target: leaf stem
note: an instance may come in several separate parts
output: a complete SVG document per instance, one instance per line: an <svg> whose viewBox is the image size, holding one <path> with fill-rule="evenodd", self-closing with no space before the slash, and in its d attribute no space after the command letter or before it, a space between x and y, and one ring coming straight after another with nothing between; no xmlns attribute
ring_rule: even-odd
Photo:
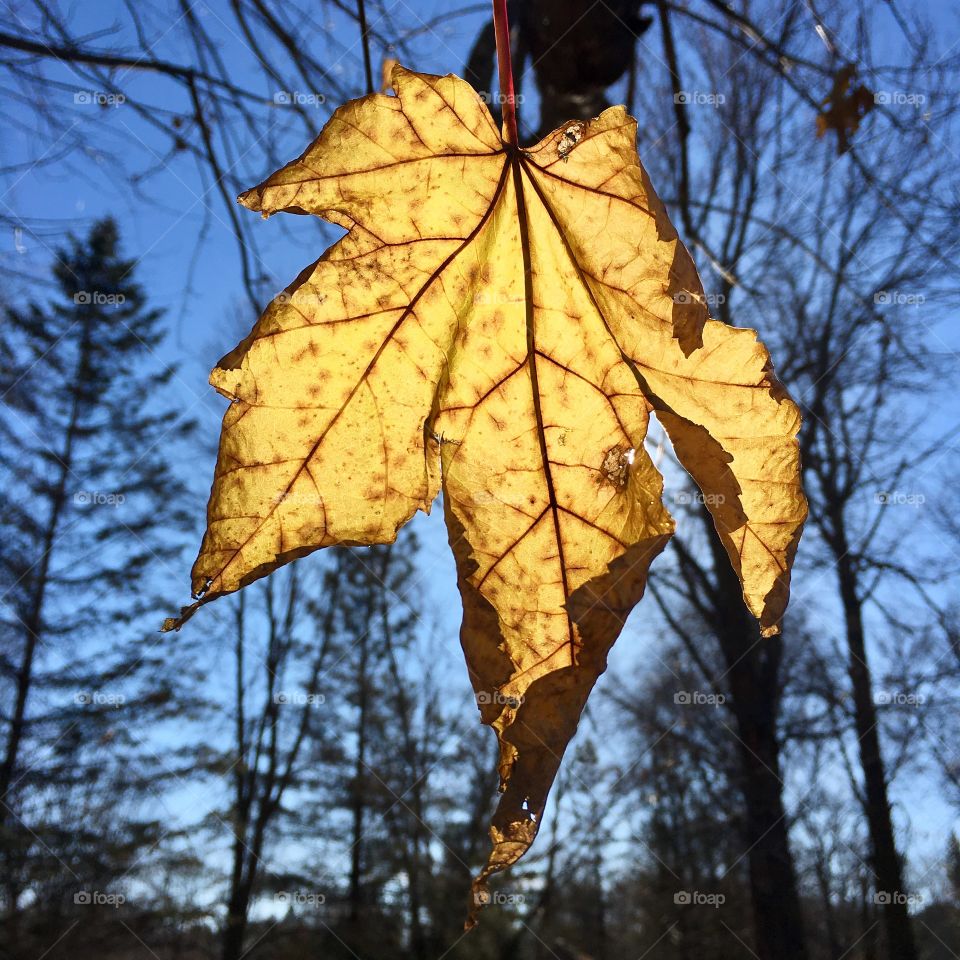
<svg viewBox="0 0 960 960"><path fill-rule="evenodd" d="M493 10L499 77L499 91L502 104L502 113L506 143L517 147L519 141L517 123L514 80L511 61L510 34L507 12L507 0L493 0Z"/></svg>

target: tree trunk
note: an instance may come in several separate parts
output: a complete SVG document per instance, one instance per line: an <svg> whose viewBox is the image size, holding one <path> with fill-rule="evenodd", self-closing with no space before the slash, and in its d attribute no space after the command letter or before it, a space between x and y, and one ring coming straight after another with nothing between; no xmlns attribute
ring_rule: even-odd
<svg viewBox="0 0 960 960"><path fill-rule="evenodd" d="M221 939L221 954L222 960L239 960L243 955L243 945L246 929L248 904L240 902L240 891L238 887L231 897L228 907L228 913Z"/></svg>
<svg viewBox="0 0 960 960"><path fill-rule="evenodd" d="M355 758L352 809L351 865L349 884L349 918L355 926L360 918L363 898L362 883L363 858L362 853L366 799L364 785L366 778L366 757L368 706L368 636L366 630L362 630L357 641L360 647L358 668L357 703L358 708L357 725L357 753ZM368 624L373 613L373 602L368 605Z"/></svg>
<svg viewBox="0 0 960 960"><path fill-rule="evenodd" d="M246 856L245 841L249 831L249 818L250 806L246 785L248 781L246 730L244 694L245 596L241 591L236 614L235 662L235 754L233 772L235 793L233 823L234 839L232 851L232 866L225 924L221 937L221 960L237 960L241 957L247 922L248 905L243 896L244 867Z"/></svg>
<svg viewBox="0 0 960 960"><path fill-rule="evenodd" d="M872 886L865 875L861 884L861 935L859 941L861 948L861 960L877 960L878 956L875 913L871 908L869 900Z"/></svg>
<svg viewBox="0 0 960 960"><path fill-rule="evenodd" d="M751 683L746 671L735 667L731 672L731 685L742 690L734 705L740 745L742 784L746 818L743 831L747 852L757 951L761 960L805 960L807 955L799 897L790 849L785 811L782 799L783 784L779 776L779 748L775 726L776 717L767 711L755 709L751 696L761 700L763 692L743 688L744 682ZM778 644L778 639L761 641L765 644Z"/></svg>
<svg viewBox="0 0 960 960"><path fill-rule="evenodd" d="M800 901L789 840L780 769L780 748L777 726L781 680L780 669L783 642L781 634L761 640L758 627L741 600L741 588L711 519L704 513L704 521L709 532L717 585L716 630L727 668L727 678L733 698L745 818L743 833L748 869L757 953L760 960L805 960L808 956Z"/></svg>
<svg viewBox="0 0 960 960"><path fill-rule="evenodd" d="M835 517L837 572L844 613L849 656L848 669L853 694L855 727L864 782L864 811L871 843L871 857L877 901L882 907L888 954L891 960L917 960L917 951L907 907L901 859L897 850L888 795L885 769L880 747L877 712L873 698L872 678L866 652L862 607L857 591L857 577L851 561L842 518Z"/></svg>

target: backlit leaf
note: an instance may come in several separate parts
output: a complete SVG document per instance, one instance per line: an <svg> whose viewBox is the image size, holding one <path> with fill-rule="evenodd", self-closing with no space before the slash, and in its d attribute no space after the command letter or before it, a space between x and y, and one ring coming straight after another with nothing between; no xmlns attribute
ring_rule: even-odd
<svg viewBox="0 0 960 960"><path fill-rule="evenodd" d="M664 547L675 525L661 502L662 479L642 446L652 411L667 430L679 459L698 484L763 633L775 633L787 601L790 565L807 509L798 478L798 412L773 375L768 354L753 332L710 321L697 272L636 157L636 123L618 106L588 122L567 124L527 151L505 146L479 96L460 78L419 75L396 66L392 75L396 96L372 95L342 106L304 154L239 199L251 210L315 214L349 231L266 308L250 335L217 365L210 382L233 403L226 411L204 542L192 573L196 603L168 626L178 626L198 607L324 545L388 543L417 509L428 511L440 488L465 611L461 639L482 717L499 735L502 794L491 829L494 850L474 886L474 903L485 902L487 877L519 859L534 838L560 759L623 622L642 594L649 564Z"/></svg>

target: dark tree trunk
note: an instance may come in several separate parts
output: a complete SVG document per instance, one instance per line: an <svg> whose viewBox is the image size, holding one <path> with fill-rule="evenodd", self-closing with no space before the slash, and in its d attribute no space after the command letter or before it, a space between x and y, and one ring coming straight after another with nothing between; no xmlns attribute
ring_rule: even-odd
<svg viewBox="0 0 960 960"><path fill-rule="evenodd" d="M228 914L221 938L221 954L222 960L239 960L243 955L243 944L245 936L247 921L247 903L241 903L238 896L232 899L228 905Z"/></svg>
<svg viewBox="0 0 960 960"><path fill-rule="evenodd" d="M871 845L871 865L873 869L877 902L881 905L889 957L893 960L916 960L918 955L906 901L902 862L897 849L888 795L885 768L880 747L877 712L873 697L872 679L866 652L861 600L858 595L856 572L851 561L842 519L838 515L834 520L838 558L836 567L844 613L848 647L848 670L853 694L855 727L863 776L863 803Z"/></svg>
<svg viewBox="0 0 960 960"><path fill-rule="evenodd" d="M871 892L871 884L865 875L861 884L861 910L860 915L861 935L859 941L862 960L878 960L877 933L877 925L874 911L871 907L869 900Z"/></svg>
<svg viewBox="0 0 960 960"><path fill-rule="evenodd" d="M243 897L244 871L246 856L245 839L248 835L250 807L248 792L246 725L244 697L245 596L241 591L236 614L235 670L235 743L236 755L233 767L234 786L235 790L233 822L234 839L233 846L233 859L227 905L227 915L221 937L221 960L237 960L241 957L247 922L248 904Z"/></svg>
<svg viewBox="0 0 960 960"><path fill-rule="evenodd" d="M762 960L806 960L808 954L795 871L790 847L780 768L780 747L777 720L780 707L782 635L761 639L758 626L743 604L739 582L709 517L704 515L711 542L717 586L715 627L727 669L727 679L732 695L740 764L740 786L744 802L743 838L748 866L757 955Z"/></svg>
<svg viewBox="0 0 960 960"><path fill-rule="evenodd" d="M756 688L750 662L756 658L748 654L745 658L745 669L738 665L731 670L731 686L734 690L734 708L739 740L745 819L743 835L747 853L757 952L761 960L804 960L807 956L799 897L789 843L786 816L782 798L783 784L779 775L779 746L776 729L776 712L763 707L764 693ZM779 638L760 641L762 645L781 646Z"/></svg>
<svg viewBox="0 0 960 960"><path fill-rule="evenodd" d="M253 890L253 886L258 872L255 864L259 864L262 851L262 843L255 838L253 848L247 853L242 876L239 883L231 886L231 893L228 905L228 913L221 939L221 952L222 960L241 960L246 955L243 947L249 921L249 911Z"/></svg>
<svg viewBox="0 0 960 960"><path fill-rule="evenodd" d="M651 24L651 17L641 15L644 0L611 0L607 3L596 3L591 0L516 0L510 6L510 12L514 70L518 94L527 60L534 71L541 102L538 130L532 131L529 125L521 131L521 142L535 142L566 121L592 118L611 105L607 95L607 90L633 67L636 42ZM464 76L478 91L491 92L496 68L496 47L492 21L477 35L464 70ZM500 112L495 100L490 106L499 122Z"/></svg>
<svg viewBox="0 0 960 960"><path fill-rule="evenodd" d="M611 104L607 96L608 88L626 74L633 62L637 38L650 26L651 18L641 15L642 2L638 0L611 0L600 4L587 0L528 0L517 4L515 20L523 53L529 55L542 99L540 123L535 139L546 135L562 124L573 119L586 119L598 115Z"/></svg>
<svg viewBox="0 0 960 960"><path fill-rule="evenodd" d="M368 729L368 633L363 629L358 636L359 654L357 685L357 752L355 760L352 805L351 865L349 883L349 918L357 931L363 904L363 842L366 801L366 752ZM370 623L375 612L373 599L368 603L366 623Z"/></svg>

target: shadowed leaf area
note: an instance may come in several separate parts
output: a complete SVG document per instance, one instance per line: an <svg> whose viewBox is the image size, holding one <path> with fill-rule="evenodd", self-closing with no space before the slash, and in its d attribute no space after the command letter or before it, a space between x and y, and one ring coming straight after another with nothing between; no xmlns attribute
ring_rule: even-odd
<svg viewBox="0 0 960 960"><path fill-rule="evenodd" d="M165 626L178 627L198 607L322 546L389 542L418 509L428 511L440 489L465 611L461 639L483 720L499 736L501 797L491 828L492 851L472 890L472 913L487 900L486 879L521 858L534 839L561 757L624 621L643 593L647 569L673 532L673 521L661 502L662 479L643 446L651 411L667 431L680 461L698 483L743 586L744 599L766 635L776 632L787 601L789 570L807 508L798 477L798 410L773 375L768 354L753 332L709 320L700 279L636 155L636 122L617 106L588 122L565 124L528 151L505 145L478 93L459 78L429 76L394 68L394 96L372 95L343 105L304 154L239 199L252 210L314 214L349 231L266 308L249 336L214 369L210 382L232 402L225 414L206 534L192 574L195 604Z"/></svg>

